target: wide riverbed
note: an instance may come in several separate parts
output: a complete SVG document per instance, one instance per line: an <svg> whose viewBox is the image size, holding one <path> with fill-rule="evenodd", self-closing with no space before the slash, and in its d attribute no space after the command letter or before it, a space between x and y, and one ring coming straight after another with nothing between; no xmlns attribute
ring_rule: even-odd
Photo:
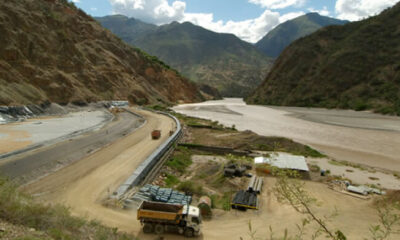
<svg viewBox="0 0 400 240"><path fill-rule="evenodd" d="M238 130L251 130L261 135L286 137L311 146L328 155L338 160L344 160L359 163L390 170L400 171L400 117L384 116L367 112L359 112L348 110L331 110L315 108L283 107L277 107L246 105L242 99L230 98L223 100L181 105L174 107L175 111L191 116L205 118L220 122L228 126L235 125Z"/></svg>

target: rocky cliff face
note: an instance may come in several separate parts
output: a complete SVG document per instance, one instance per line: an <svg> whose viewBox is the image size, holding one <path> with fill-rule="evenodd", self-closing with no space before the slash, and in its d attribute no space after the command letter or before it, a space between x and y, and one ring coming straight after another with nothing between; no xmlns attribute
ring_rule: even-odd
<svg viewBox="0 0 400 240"><path fill-rule="evenodd" d="M66 0L14 0L12 1L0 1L0 105L16 105L38 103L49 101L63 104L71 102L76 103L83 103L101 100L122 99L127 99L134 103L143 104L153 102L187 102L198 101L202 98L195 85L161 62L126 44L107 30L102 27L92 18Z"/></svg>

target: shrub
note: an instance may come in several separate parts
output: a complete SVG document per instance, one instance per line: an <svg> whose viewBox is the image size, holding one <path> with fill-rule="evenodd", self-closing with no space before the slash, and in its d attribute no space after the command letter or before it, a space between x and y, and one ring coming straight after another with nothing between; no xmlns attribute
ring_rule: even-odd
<svg viewBox="0 0 400 240"><path fill-rule="evenodd" d="M180 182L178 178L177 177L173 175L167 174L166 181L165 179L166 187L170 187L169 188L174 186Z"/></svg>
<svg viewBox="0 0 400 240"><path fill-rule="evenodd" d="M10 223L36 229L44 232L54 239L61 239L65 240L74 239L122 239L128 239L127 235L117 233L113 229L105 227L97 223L93 222L89 223L83 219L71 216L68 208L60 205L51 206L36 202L29 196L18 192L15 185L4 179L0 178L0 219L1 219ZM33 240L34 238L27 236L24 238L19 239L29 239ZM95 233L102 232L101 237ZM96 234L96 238L92 238L93 234Z"/></svg>
<svg viewBox="0 0 400 240"><path fill-rule="evenodd" d="M192 164L191 155L190 151L187 148L183 147L178 147L173 156L167 161L166 165L182 173L185 172L186 168Z"/></svg>
<svg viewBox="0 0 400 240"><path fill-rule="evenodd" d="M177 188L178 190L183 192L188 193L199 195L203 195L203 189L201 185L198 185L191 181L184 181L179 184Z"/></svg>

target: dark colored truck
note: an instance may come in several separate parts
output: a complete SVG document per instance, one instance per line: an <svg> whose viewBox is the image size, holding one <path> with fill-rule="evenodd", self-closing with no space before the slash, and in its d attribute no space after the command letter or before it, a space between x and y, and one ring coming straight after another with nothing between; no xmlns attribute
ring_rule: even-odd
<svg viewBox="0 0 400 240"><path fill-rule="evenodd" d="M151 135L152 139L156 140L160 138L161 136L161 131L159 130L153 130L151 133Z"/></svg>

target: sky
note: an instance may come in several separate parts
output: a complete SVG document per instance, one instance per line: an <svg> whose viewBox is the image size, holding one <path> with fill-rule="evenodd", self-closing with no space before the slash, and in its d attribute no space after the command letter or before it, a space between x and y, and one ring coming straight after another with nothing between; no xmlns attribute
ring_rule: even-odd
<svg viewBox="0 0 400 240"><path fill-rule="evenodd" d="M216 32L230 33L234 34L243 40L253 43L258 41L277 25L286 21L305 14L309 12L317 12L322 15L350 21L357 21L377 14L387 8L392 6L400 0L70 0L90 15L95 16L103 16L115 14L120 14L139 19L145 22L160 25L170 23L174 21L182 22L189 21L195 24Z"/></svg>

